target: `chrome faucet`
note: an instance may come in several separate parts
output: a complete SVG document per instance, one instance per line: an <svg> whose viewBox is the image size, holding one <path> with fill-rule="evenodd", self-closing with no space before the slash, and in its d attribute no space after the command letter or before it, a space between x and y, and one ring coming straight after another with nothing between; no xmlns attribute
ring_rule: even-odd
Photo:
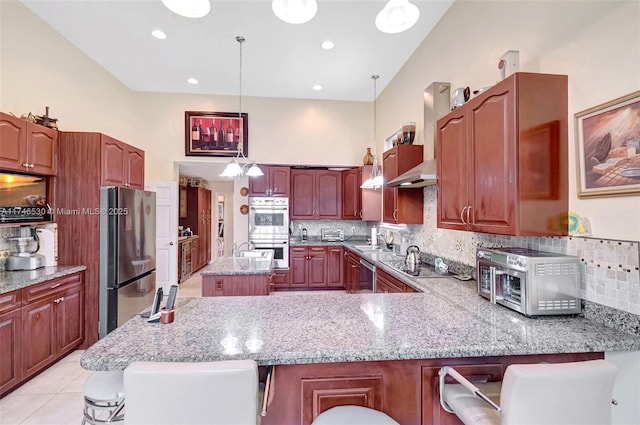
<svg viewBox="0 0 640 425"><path fill-rule="evenodd" d="M248 250L253 250L254 248L254 243L252 242L244 242L240 243L234 243L234 244L232 248L233 254L234 257L239 255L240 249L242 246L246 244L248 248Z"/></svg>
<svg viewBox="0 0 640 425"><path fill-rule="evenodd" d="M386 247L386 239L385 235L381 232L378 232L376 236L378 243L382 240L382 244L380 245L384 250Z"/></svg>

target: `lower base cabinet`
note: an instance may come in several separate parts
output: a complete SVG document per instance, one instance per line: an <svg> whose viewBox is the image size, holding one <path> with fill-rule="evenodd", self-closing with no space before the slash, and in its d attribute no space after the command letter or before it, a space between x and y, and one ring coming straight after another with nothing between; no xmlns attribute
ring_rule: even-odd
<svg viewBox="0 0 640 425"><path fill-rule="evenodd" d="M274 366L273 398L267 409L266 416L262 417L261 425L272 425L293 424L310 425L320 413L335 406L356 405L372 408L385 413L402 425L461 425L457 418L441 409L439 403L438 370L445 365L453 366L469 379L495 381L501 380L508 365L515 363L563 362L602 359L605 353L526 355L518 356L376 361L312 364L280 365Z"/></svg>
<svg viewBox="0 0 640 425"><path fill-rule="evenodd" d="M344 285L347 293L355 293L359 290L360 286L361 270L360 260L360 256L349 251L345 250L344 255Z"/></svg>
<svg viewBox="0 0 640 425"><path fill-rule="evenodd" d="M202 275L202 297L223 296L244 296L269 295L271 284L271 276L267 274L262 274L258 275L226 275L222 276L214 275Z"/></svg>
<svg viewBox="0 0 640 425"><path fill-rule="evenodd" d="M84 339L84 272L69 275L0 295L0 395L4 394L27 379L33 376L80 345Z"/></svg>
<svg viewBox="0 0 640 425"><path fill-rule="evenodd" d="M418 292L410 286L404 283L381 269L378 269L376 273L376 293L390 293L413 292Z"/></svg>
<svg viewBox="0 0 640 425"><path fill-rule="evenodd" d="M271 277L271 289L275 290L282 289L289 289L289 270L285 270L279 269L281 270L273 270Z"/></svg>

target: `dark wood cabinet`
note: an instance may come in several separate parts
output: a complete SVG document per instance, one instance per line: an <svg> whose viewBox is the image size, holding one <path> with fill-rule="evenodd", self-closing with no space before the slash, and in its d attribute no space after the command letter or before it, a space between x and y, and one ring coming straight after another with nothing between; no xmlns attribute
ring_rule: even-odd
<svg viewBox="0 0 640 425"><path fill-rule="evenodd" d="M284 166L267 166L261 165L260 167L265 175L257 177L251 177L249 180L249 195L252 196L277 197L288 197L290 194L290 167Z"/></svg>
<svg viewBox="0 0 640 425"><path fill-rule="evenodd" d="M383 220L385 223L400 224L423 224L423 188L407 188L389 187L385 186L383 192ZM384 152L383 157L383 173L384 181L387 182L393 179L417 165L423 161L423 145L402 144L392 148Z"/></svg>
<svg viewBox="0 0 640 425"><path fill-rule="evenodd" d="M327 274L327 255L326 248L322 246L295 246L290 248L290 277L289 284L290 288L307 288L328 287Z"/></svg>
<svg viewBox="0 0 640 425"><path fill-rule="evenodd" d="M376 189L360 189L361 211L361 219L364 221L375 221L377 222L382 221L382 195L383 189L380 188ZM359 185L362 185L371 175L373 166L367 165L361 167L360 175L361 179Z"/></svg>
<svg viewBox="0 0 640 425"><path fill-rule="evenodd" d="M115 186L140 189L144 189L144 151L117 140L103 134L101 139L102 147L102 185L107 186Z"/></svg>
<svg viewBox="0 0 640 425"><path fill-rule="evenodd" d="M361 270L360 260L360 256L350 251L346 250L344 252L344 285L347 293L355 293L359 290L360 286Z"/></svg>
<svg viewBox="0 0 640 425"><path fill-rule="evenodd" d="M289 270L278 269L274 269L271 276L271 288L276 290L281 289L285 289L289 288Z"/></svg>
<svg viewBox="0 0 640 425"><path fill-rule="evenodd" d="M104 134L92 132L64 132L59 132L58 174L54 181L54 203L53 208L71 211L97 211L100 207L100 187L107 185L139 189L144 189L144 152L136 148ZM81 348L86 348L98 340L98 302L100 235L100 214L62 214L58 213L55 218L58 224L58 256L59 264L82 264L86 266L85 277L85 305L86 313L84 342Z"/></svg>
<svg viewBox="0 0 640 425"><path fill-rule="evenodd" d="M207 265L211 259L212 241L211 231L212 225L212 194L210 190L200 187L187 187L187 217L180 219L179 224L185 228L190 228L194 234L198 236L197 249L197 256L191 255L192 273ZM191 246L193 247L193 241Z"/></svg>
<svg viewBox="0 0 640 425"><path fill-rule="evenodd" d="M438 167L438 227L486 233L523 236L566 235L568 230L565 218L568 211L567 77L562 75L516 73L437 121L436 155Z"/></svg>
<svg viewBox="0 0 640 425"><path fill-rule="evenodd" d="M290 217L293 219L340 219L342 216L342 175L340 171L304 169L291 169L291 190Z"/></svg>
<svg viewBox="0 0 640 425"><path fill-rule="evenodd" d="M379 268L378 268L376 272L376 293L391 293L412 292L416 292L414 289L400 280L394 277L390 274Z"/></svg>
<svg viewBox="0 0 640 425"><path fill-rule="evenodd" d="M360 167L342 171L342 218L358 220L362 219L362 189L360 188L362 179L362 170Z"/></svg>
<svg viewBox="0 0 640 425"><path fill-rule="evenodd" d="M327 287L344 287L344 266L343 255L344 249L339 246L326 246L327 262Z"/></svg>
<svg viewBox="0 0 640 425"><path fill-rule="evenodd" d="M57 167L58 131L0 112L0 169L40 175L56 175Z"/></svg>
<svg viewBox="0 0 640 425"><path fill-rule="evenodd" d="M269 295L270 289L270 275L266 274L254 275L231 275L219 276L207 274L202 276L202 297L219 296L246 296Z"/></svg>
<svg viewBox="0 0 640 425"><path fill-rule="evenodd" d="M85 334L84 317L84 273L73 274L0 295L0 396L61 358L81 344Z"/></svg>
<svg viewBox="0 0 640 425"><path fill-rule="evenodd" d="M22 380L23 376L22 359L22 292L19 290L0 295L0 395L19 384Z"/></svg>

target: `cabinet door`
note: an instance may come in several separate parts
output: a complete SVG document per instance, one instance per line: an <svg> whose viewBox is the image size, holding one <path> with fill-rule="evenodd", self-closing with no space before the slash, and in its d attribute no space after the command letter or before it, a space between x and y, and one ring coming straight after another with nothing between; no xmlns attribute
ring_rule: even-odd
<svg viewBox="0 0 640 425"><path fill-rule="evenodd" d="M383 190L383 221L386 223L398 224L397 215L397 197L398 189L395 187L389 187L385 186ZM392 150L386 151L383 156L383 173L384 181L389 181L398 176L397 163L397 150L393 149Z"/></svg>
<svg viewBox="0 0 640 425"><path fill-rule="evenodd" d="M405 292L406 285L397 279L382 270L378 270L376 274L376 292L391 293L396 293Z"/></svg>
<svg viewBox="0 0 640 425"><path fill-rule="evenodd" d="M3 169L24 172L29 170L26 159L26 121L0 112L0 168Z"/></svg>
<svg viewBox="0 0 640 425"><path fill-rule="evenodd" d="M142 150L129 146L127 150L127 177L125 183L127 187L138 189L144 189L144 164L145 156Z"/></svg>
<svg viewBox="0 0 640 425"><path fill-rule="evenodd" d="M20 307L0 315L0 395L6 391L19 383L22 378L22 336L21 332L22 326L21 311Z"/></svg>
<svg viewBox="0 0 640 425"><path fill-rule="evenodd" d="M277 196L288 197L290 193L290 167L269 167L270 196Z"/></svg>
<svg viewBox="0 0 640 425"><path fill-rule="evenodd" d="M316 171L315 203L316 218L323 219L340 219L342 214L342 177L341 172L337 171L324 170Z"/></svg>
<svg viewBox="0 0 640 425"><path fill-rule="evenodd" d="M269 167L261 166L264 174L261 176L253 177L249 178L249 196L268 196L269 185Z"/></svg>
<svg viewBox="0 0 640 425"><path fill-rule="evenodd" d="M290 217L294 219L314 219L315 197L314 191L315 187L315 174L313 170L299 170L295 169L291 171L291 190Z"/></svg>
<svg viewBox="0 0 640 425"><path fill-rule="evenodd" d="M361 175L360 168L355 168L353 169L342 171L342 186L343 190L342 203L342 219L362 219L361 202L361 194L362 192L360 188Z"/></svg>
<svg viewBox="0 0 640 425"><path fill-rule="evenodd" d="M58 133L57 131L43 126L31 123L27 123L27 159L30 165L29 172L46 175L55 175L57 167L57 155Z"/></svg>
<svg viewBox="0 0 640 425"><path fill-rule="evenodd" d="M273 288L278 289L284 289L289 288L289 270L274 270L272 278Z"/></svg>
<svg viewBox="0 0 640 425"><path fill-rule="evenodd" d="M343 256L343 247L327 247L327 286L331 286L333 287L340 286L344 286L343 279L344 270L343 263L344 265Z"/></svg>
<svg viewBox="0 0 640 425"><path fill-rule="evenodd" d="M359 217L364 221L382 221L382 189L360 189L361 216ZM361 180L358 183L358 188L366 179L370 178L372 171L372 166L361 166L360 176Z"/></svg>
<svg viewBox="0 0 640 425"><path fill-rule="evenodd" d="M346 255L345 268L345 288L348 293L356 293L360 285L360 268L359 257L349 251Z"/></svg>
<svg viewBox="0 0 640 425"><path fill-rule="evenodd" d="M469 150L467 139L467 118L463 112L465 107L456 109L457 113L452 113L438 122L438 131L435 152L437 160L438 189L437 212L438 227L452 229L465 230L467 220L464 216L469 204L469 183L470 175L468 154Z"/></svg>
<svg viewBox="0 0 640 425"><path fill-rule="evenodd" d="M290 278L289 282L291 288L308 287L307 278L308 261L307 258L307 247L290 247Z"/></svg>
<svg viewBox="0 0 640 425"><path fill-rule="evenodd" d="M24 378L29 377L40 370L55 359L56 352L55 321L54 304L52 299L46 298L45 300L29 304L22 308L22 319L23 329L22 333L23 345L23 362Z"/></svg>
<svg viewBox="0 0 640 425"><path fill-rule="evenodd" d="M127 150L124 144L112 138L102 134L102 185L107 186L117 186L124 187L125 185L126 155Z"/></svg>
<svg viewBox="0 0 640 425"><path fill-rule="evenodd" d="M508 87L502 91L491 96L469 111L470 144L472 148L471 166L466 168L473 170L470 209L471 230L486 233L515 234L516 188L518 184L517 175L517 155L516 148L514 87Z"/></svg>
<svg viewBox="0 0 640 425"><path fill-rule="evenodd" d="M54 300L55 308L55 318L57 326L57 353L58 355L69 351L81 343L84 337L84 293L83 286L79 285L66 291L59 297Z"/></svg>
<svg viewBox="0 0 640 425"><path fill-rule="evenodd" d="M327 287L327 256L325 247L309 247L308 250L309 254L308 278L308 287Z"/></svg>

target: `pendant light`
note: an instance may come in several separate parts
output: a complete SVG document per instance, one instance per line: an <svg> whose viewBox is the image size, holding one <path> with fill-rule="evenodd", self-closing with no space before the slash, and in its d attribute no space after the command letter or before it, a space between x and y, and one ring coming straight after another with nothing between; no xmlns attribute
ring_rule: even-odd
<svg viewBox="0 0 640 425"><path fill-rule="evenodd" d="M241 166L237 160L242 159L247 160L243 152L243 138L244 136L242 118L242 61L243 57L242 52L242 46L245 41L244 36L237 36L236 40L239 44L239 110L238 114L239 122L239 137L236 157L231 160L220 175L222 177L234 177L243 175L245 168L249 166L249 167L245 174L250 177L255 177L265 175L255 162L246 163Z"/></svg>
<svg viewBox="0 0 640 425"><path fill-rule="evenodd" d="M409 29L416 23L420 15L420 11L417 6L409 2L409 0L389 0L385 6L377 15L375 21L376 28L385 33L399 33Z"/></svg>
<svg viewBox="0 0 640 425"><path fill-rule="evenodd" d="M300 24L308 22L316 15L318 7L316 0L272 0L272 10L277 17L283 21L292 24Z"/></svg>
<svg viewBox="0 0 640 425"><path fill-rule="evenodd" d="M209 12L211 8L209 0L162 0L163 5L174 13L187 18L200 18L206 16Z"/></svg>
<svg viewBox="0 0 640 425"><path fill-rule="evenodd" d="M370 177L361 185L361 188L368 189L375 189L380 188L383 184L383 177L381 168L378 164L377 156L375 151L376 141L376 102L377 88L376 84L379 77L379 75L372 75L371 78L373 81L373 89L374 87L373 96L373 144L374 148L372 169Z"/></svg>

